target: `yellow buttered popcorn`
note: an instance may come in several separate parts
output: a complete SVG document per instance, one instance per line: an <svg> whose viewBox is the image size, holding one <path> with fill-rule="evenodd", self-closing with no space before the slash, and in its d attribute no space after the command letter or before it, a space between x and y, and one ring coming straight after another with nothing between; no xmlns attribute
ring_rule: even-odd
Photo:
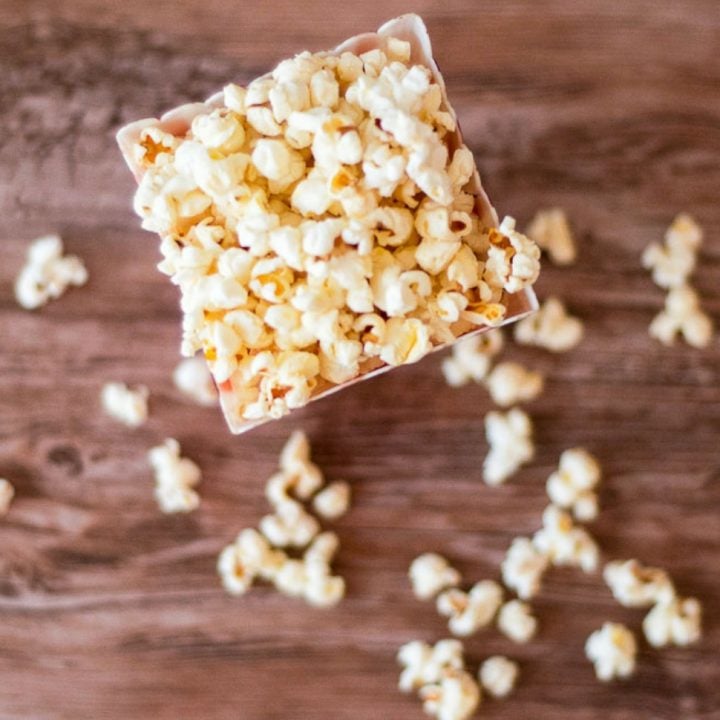
<svg viewBox="0 0 720 720"><path fill-rule="evenodd" d="M183 317L182 354L203 353L219 389L220 400L231 429L237 433L267 419L279 417L342 384L383 369L412 362L468 333L503 323L530 310L535 300L530 289L539 273L539 249L506 218L500 223L482 188L471 152L463 143L421 20L416 16L402 16L361 41L352 38L334 52L300 53L243 88L232 83L206 103L183 106L157 120L142 120L123 129L117 138L139 183L134 205L145 229L160 233L163 259L158 268L180 288Z"/></svg>

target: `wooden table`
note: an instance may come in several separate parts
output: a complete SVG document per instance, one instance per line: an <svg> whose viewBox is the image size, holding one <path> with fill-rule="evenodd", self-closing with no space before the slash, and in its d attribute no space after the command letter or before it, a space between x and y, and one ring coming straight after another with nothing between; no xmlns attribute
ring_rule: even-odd
<svg viewBox="0 0 720 720"><path fill-rule="evenodd" d="M472 666L492 653L506 653L522 662L522 679L512 699L483 703L482 717L569 720L718 720L720 714L720 342L705 351L661 347L647 336L647 325L664 300L638 262L643 247L660 237L676 211L691 211L707 229L707 239L695 280L707 309L720 322L720 9L716 0L592 2L588 0L399 2L232 2L228 0L0 0L0 206L3 222L0 270L0 472L18 488L16 502L0 526L0 718L186 718L407 720L423 717L419 702L396 691L395 650L408 639L441 639L447 630L432 606L413 599L405 574L410 560L424 550L444 552L471 581L498 577L499 561L513 536L534 532L546 501L543 484L564 448L584 444L603 461L602 514L592 528L607 558L635 557L668 568L682 593L701 597L706 611L704 639L693 648L656 651L642 643L636 677L624 683L602 686L583 656L584 639L605 620L623 621L639 632L643 612L619 608L598 576L553 570L535 606L542 625L537 641L518 647L489 630L465 643ZM537 457L514 480L498 490L482 485L480 467L486 449L481 418L491 406L481 386L455 391L444 386L437 357L368 382L242 437L230 437L217 410L194 408L178 396L169 377L178 355L179 329L176 290L155 271L157 239L141 230L129 204L134 185L113 142L121 123L208 95L229 80L245 82L295 50L324 48L410 8L424 14L466 134L496 206L525 223L538 207L559 204L569 212L581 246L580 262L570 269L545 268L538 293L557 292L586 323L586 340L567 356L511 347L507 354L547 374L546 393L528 407L536 427ZM348 580L348 598L336 610L320 611L261 588L238 600L223 593L213 568L219 548L267 511L262 491L284 439L295 426L310 433L316 459L330 478L348 478L355 490L352 511L335 525L342 544L337 568ZM34 314L17 308L11 286L29 240L48 231L61 231L69 251L83 256L91 273L89 284ZM163 517L154 503L146 450L170 435L203 467L202 507L189 516ZM99 412L98 390L108 379L149 385L153 417L140 430L125 430Z"/></svg>

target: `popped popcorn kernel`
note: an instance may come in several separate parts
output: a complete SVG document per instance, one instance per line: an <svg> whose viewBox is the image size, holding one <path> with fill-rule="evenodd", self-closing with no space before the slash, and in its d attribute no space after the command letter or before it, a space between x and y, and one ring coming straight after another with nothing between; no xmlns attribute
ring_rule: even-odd
<svg viewBox="0 0 720 720"><path fill-rule="evenodd" d="M183 358L173 371L173 380L175 385L182 394L201 406L212 406L216 404L218 399L217 390L211 374L207 366L207 362L201 357Z"/></svg>
<svg viewBox="0 0 720 720"><path fill-rule="evenodd" d="M617 601L622 605L628 607L646 607L657 603L671 600L675 594L673 584L667 573L663 569L643 566L636 560L610 562L606 564L603 573L603 578Z"/></svg>
<svg viewBox="0 0 720 720"><path fill-rule="evenodd" d="M224 548L218 557L217 568L223 586L227 592L233 595L243 595L249 590L256 578L272 580L287 558L283 552L272 549L267 540L257 531L253 529L244 529L237 537L234 542Z"/></svg>
<svg viewBox="0 0 720 720"><path fill-rule="evenodd" d="M648 642L654 647L663 647L671 644L679 646L685 646L698 641L702 635L701 626L702 607L698 600L694 598L681 598L673 596L661 598L650 611L643 620L643 631Z"/></svg>
<svg viewBox="0 0 720 720"><path fill-rule="evenodd" d="M495 698L503 698L509 695L515 687L519 673L519 667L517 663L503 656L493 656L486 659L481 665L478 676L482 688Z"/></svg>
<svg viewBox="0 0 720 720"><path fill-rule="evenodd" d="M562 266L571 264L575 261L577 253L574 239L565 212L559 208L552 208L539 211L527 227L526 233L542 250L546 252L554 263Z"/></svg>
<svg viewBox="0 0 720 720"><path fill-rule="evenodd" d="M688 344L696 348L706 348L712 340L714 330L712 321L708 315L702 311L697 292L687 285L672 287L666 297L664 310L659 313L653 320L649 328L649 334L663 344L668 346L673 344L677 335L680 334Z"/></svg>
<svg viewBox="0 0 720 720"><path fill-rule="evenodd" d="M571 510L576 518L581 521L589 521L597 518L598 508L597 496L595 489L600 480L601 474L600 466L596 458L583 448L573 448L563 452L560 458L558 470L550 475L547 482L547 493L552 503L562 508Z"/></svg>
<svg viewBox="0 0 720 720"><path fill-rule="evenodd" d="M636 640L632 632L622 624L606 622L601 628L590 635L585 646L585 653L587 657L594 665L596 675L599 680L607 682L616 678L626 678L634 673L637 650Z"/></svg>
<svg viewBox="0 0 720 720"><path fill-rule="evenodd" d="M515 340L521 344L538 346L557 353L569 351L581 341L583 334L583 324L579 319L568 315L564 305L558 298L552 297L544 301L536 313L520 320L515 326L514 331Z"/></svg>
<svg viewBox="0 0 720 720"><path fill-rule="evenodd" d="M459 341L453 345L450 356L444 359L441 368L446 381L451 387L461 387L471 381L480 382L484 380L490 368L492 358L499 353L504 345L502 331L495 329L474 337Z"/></svg>
<svg viewBox="0 0 720 720"><path fill-rule="evenodd" d="M510 600L501 606L498 615L497 621L498 629L510 639L517 643L527 643L533 638L537 631L538 623L537 619L532 615L531 607L527 603L520 600Z"/></svg>
<svg viewBox="0 0 720 720"><path fill-rule="evenodd" d="M274 513L263 517L260 521L259 527L261 532L274 546L283 548L289 546L304 547L318 534L320 527L316 519L306 511L298 501L288 500L277 504Z"/></svg>
<svg viewBox="0 0 720 720"><path fill-rule="evenodd" d="M445 558L435 553L425 553L414 559L409 568L409 575L415 596L419 599L426 600L433 598L445 588L459 585L461 578L459 571L452 567Z"/></svg>
<svg viewBox="0 0 720 720"><path fill-rule="evenodd" d="M10 506L15 495L15 490L13 485L6 478L0 478L0 516L4 516L8 513Z"/></svg>
<svg viewBox="0 0 720 720"><path fill-rule="evenodd" d="M491 623L502 602L502 588L494 581L486 580L475 584L468 593L456 588L446 590L437 597L436 605L439 614L449 618L448 627L453 634L459 636L469 636Z"/></svg>
<svg viewBox="0 0 720 720"><path fill-rule="evenodd" d="M532 421L521 409L513 408L505 413L490 411L485 417L485 430L490 449L483 463L483 478L486 484L493 486L502 484L510 477L525 463L532 459L534 455L534 445L532 439Z"/></svg>
<svg viewBox="0 0 720 720"><path fill-rule="evenodd" d="M460 670L464 669L463 646L459 640L446 639L438 641L433 647L422 641L412 641L402 646L397 653L397 661L403 668L399 680L399 689L403 692L409 692L417 690L426 685L439 682L444 672L448 670Z"/></svg>
<svg viewBox="0 0 720 720"><path fill-rule="evenodd" d="M139 386L133 390L123 383L111 382L104 385L101 392L101 404L107 415L120 422L130 427L138 427L146 422L148 415L148 404L149 390L144 386Z"/></svg>
<svg viewBox="0 0 720 720"><path fill-rule="evenodd" d="M518 597L524 600L531 599L539 592L543 576L549 564L548 556L538 550L529 538L520 537L513 540L501 564L501 569L503 581L506 586L517 593Z"/></svg>
<svg viewBox="0 0 720 720"><path fill-rule="evenodd" d="M337 519L346 513L349 507L350 501L350 486L347 482L339 481L335 481L316 494L313 499L313 508L317 514L326 519L332 520Z"/></svg>
<svg viewBox="0 0 720 720"><path fill-rule="evenodd" d="M543 527L534 534L532 541L538 551L547 556L553 565L578 567L587 573L595 572L599 561L599 549L596 542L588 532L580 526L574 524L572 516L568 513L554 505L549 505L543 513Z"/></svg>
<svg viewBox="0 0 720 720"><path fill-rule="evenodd" d="M161 510L165 513L188 512L196 509L200 502L200 497L194 488L198 485L201 479L201 473L199 467L191 460L180 456L180 446L176 439L167 438L162 445L152 448L148 453L148 459L155 475L155 496Z"/></svg>
<svg viewBox="0 0 720 720"><path fill-rule="evenodd" d="M685 285L689 277L695 269L697 252L702 242L703 234L702 230L690 215L681 213L675 219L666 232L664 244L652 243L644 250L642 257L642 264L644 268L652 271L652 277L655 284L662 288L668 289Z"/></svg>
<svg viewBox="0 0 720 720"><path fill-rule="evenodd" d="M506 407L535 399L542 391L544 384L543 376L538 372L528 370L518 363L507 361L496 365L485 379L485 384L494 402L501 407Z"/></svg>
<svg viewBox="0 0 720 720"><path fill-rule="evenodd" d="M481 697L479 685L469 673L463 670L448 669L443 672L439 681L422 687L419 692L419 696L423 703L423 709L425 713L440 720L466 720L471 717L480 703Z"/></svg>
<svg viewBox="0 0 720 720"><path fill-rule="evenodd" d="M81 286L87 282L88 273L81 259L75 255L64 256L62 240L56 235L49 235L34 240L28 248L25 264L18 275L15 284L15 296L18 303L25 309L36 309L46 304L49 300L58 298L71 286Z"/></svg>

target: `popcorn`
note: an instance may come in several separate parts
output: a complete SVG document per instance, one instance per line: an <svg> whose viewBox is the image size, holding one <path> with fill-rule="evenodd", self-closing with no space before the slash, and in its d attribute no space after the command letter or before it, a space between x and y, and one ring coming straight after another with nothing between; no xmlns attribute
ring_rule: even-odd
<svg viewBox="0 0 720 720"><path fill-rule="evenodd" d="M434 597L445 588L459 585L461 578L460 573L448 563L446 559L435 553L425 553L414 559L410 566L409 575L415 596L422 600L428 600Z"/></svg>
<svg viewBox="0 0 720 720"><path fill-rule="evenodd" d="M173 372L173 380L175 385L181 393L201 406L214 406L217 402L217 391L211 374L208 369L206 361L200 357L182 359Z"/></svg>
<svg viewBox="0 0 720 720"><path fill-rule="evenodd" d="M512 600L505 603L499 610L497 622L499 630L510 639L518 643L525 643L532 639L537 630L538 623L536 618L532 614L530 606L526 603L519 600Z"/></svg>
<svg viewBox="0 0 720 720"><path fill-rule="evenodd" d="M598 460L583 448L573 448L563 452L560 458L559 469L548 478L547 485L547 493L552 503L561 508L570 509L578 520L589 521L597 517L598 509L597 496L594 490L600 479L601 471Z"/></svg>
<svg viewBox="0 0 720 720"><path fill-rule="evenodd" d="M313 516L306 512L301 504L293 500L287 500L276 505L275 513L263 517L260 522L259 527L263 535L276 547L286 547L291 546L302 547L308 544L319 532L319 524Z"/></svg>
<svg viewBox="0 0 720 720"><path fill-rule="evenodd" d="M6 479L0 477L0 516L6 515L8 511L15 494L14 486Z"/></svg>
<svg viewBox="0 0 720 720"><path fill-rule="evenodd" d="M508 588L515 591L520 598L524 600L532 598L539 592L543 574L547 569L549 561L546 555L537 550L530 539L524 537L520 537L513 540L502 562L501 567L503 581Z"/></svg>
<svg viewBox="0 0 720 720"><path fill-rule="evenodd" d="M362 53L300 53L244 88L231 84L204 106L197 104L172 120L146 120L122 130L118 140L139 182L134 204L144 227L162 235L160 268L180 289L183 314L182 354L190 356L201 350L219 387L225 417L235 431L283 415L318 395L377 367L410 363L478 326L498 325L507 316L508 294L523 291L537 279L539 250L506 218L499 228L478 180L472 153L462 143L438 73L416 62L422 54L419 18L404 18L418 35L417 44L380 34L365 42ZM370 339L357 339L355 324L376 313L384 324L374 322Z"/></svg>
<svg viewBox="0 0 720 720"><path fill-rule="evenodd" d="M437 609L440 614L449 618L448 626L453 635L464 636L471 635L492 621L502 602L502 589L496 582L487 580L475 584L468 593L455 588L442 592L437 599Z"/></svg>
<svg viewBox="0 0 720 720"><path fill-rule="evenodd" d="M702 610L699 601L694 598L680 598L674 597L663 597L643 619L643 631L648 642L654 647L663 647L670 644L681 646L689 645L699 640L701 636L701 618Z"/></svg>
<svg viewBox="0 0 720 720"><path fill-rule="evenodd" d="M649 328L650 335L665 345L672 345L677 334L681 334L687 343L696 348L705 348L711 343L713 332L713 323L709 316L701 310L698 295L692 288L686 285L681 285L670 289L665 301L665 309L654 318Z"/></svg>
<svg viewBox="0 0 720 720"><path fill-rule="evenodd" d="M668 289L682 286L686 284L687 280L695 268L697 251L701 245L703 235L702 230L690 215L682 213L677 216L666 232L664 246L654 242L646 248L642 256L642 266L652 272L653 281L660 287Z"/></svg>
<svg viewBox="0 0 720 720"><path fill-rule="evenodd" d="M138 427L146 422L148 415L148 401L149 391L145 386L138 386L135 390L131 390L128 386L122 383L111 382L104 385L101 392L101 401L104 411L112 418L130 427Z"/></svg>
<svg viewBox="0 0 720 720"><path fill-rule="evenodd" d="M567 565L580 568L587 573L595 571L599 560L599 550L595 541L585 529L574 524L572 518L568 513L553 505L549 505L543 513L543 528L535 533L533 537L533 543L539 552L546 555L553 565L563 566Z"/></svg>
<svg viewBox="0 0 720 720"><path fill-rule="evenodd" d="M304 596L307 602L317 607L327 607L335 605L345 596L345 580L341 577L332 575L330 569L330 563L339 546L339 542L336 534L331 532L325 532L316 536L312 543L305 553L303 559L306 576L306 584L304 590Z"/></svg>
<svg viewBox="0 0 720 720"><path fill-rule="evenodd" d="M479 705L481 697L479 685L470 674L462 670L449 669L444 671L438 683L423 686L420 690L419 694L425 713L441 720L465 720L473 714Z"/></svg>
<svg viewBox="0 0 720 720"><path fill-rule="evenodd" d="M281 451L279 463L281 471L288 479L289 483L297 497L302 500L307 500L320 489L324 482L322 473L316 464L310 460L310 446L306 435L301 431L297 430L292 433Z"/></svg>
<svg viewBox="0 0 720 720"><path fill-rule="evenodd" d="M479 672L479 678L482 688L496 698L503 698L510 694L516 683L519 672L519 668L517 663L503 656L492 656L484 661L481 666Z"/></svg>
<svg viewBox="0 0 720 720"><path fill-rule="evenodd" d="M525 402L535 399L542 391L544 383L543 377L540 373L526 370L521 364L513 362L502 362L494 367L492 371L486 378L485 384L494 402L502 407L507 407L521 402Z"/></svg>
<svg viewBox="0 0 720 720"><path fill-rule="evenodd" d="M341 481L335 481L319 492L313 499L313 508L317 514L326 519L334 520L340 517L346 513L349 507L350 499L350 487L348 483Z"/></svg>
<svg viewBox="0 0 720 720"><path fill-rule="evenodd" d="M235 541L223 549L218 558L217 569L223 586L227 592L233 595L241 595L247 592L257 577L267 580L272 580L286 560L284 552L272 549L269 543L260 533L253 529L246 529L239 534Z"/></svg>
<svg viewBox="0 0 720 720"><path fill-rule="evenodd" d="M515 339L518 343L526 345L535 345L557 353L568 351L577 345L583 337L583 326L580 320L568 315L562 302L554 296L546 300L535 314L522 319L515 325L514 334Z"/></svg>
<svg viewBox="0 0 720 720"><path fill-rule="evenodd" d="M527 235L543 250L547 252L553 262L558 265L568 265L574 262L577 254L575 244L565 212L559 208L552 208L539 211L527 227Z"/></svg>
<svg viewBox="0 0 720 720"><path fill-rule="evenodd" d="M176 439L168 438L162 445L152 448L147 455L154 472L156 482L155 497L163 513L189 512L199 507L200 497L194 489L199 483L201 479L201 473L199 468L191 459L180 457L180 446Z"/></svg>
<svg viewBox="0 0 720 720"><path fill-rule="evenodd" d="M480 382L485 379L489 370L492 358L501 351L504 343L501 330L492 330L483 334L460 341L453 345L451 355L443 360L442 371L446 381L451 387L460 387L471 381Z"/></svg>
<svg viewBox="0 0 720 720"><path fill-rule="evenodd" d="M625 607L646 607L658 602L666 602L674 598L675 591L671 580L665 571L658 568L647 567L643 566L636 560L608 562L603 571L603 578L617 601Z"/></svg>
<svg viewBox="0 0 720 720"><path fill-rule="evenodd" d="M631 631L622 624L607 622L601 628L590 635L585 646L585 653L587 657L594 665L597 678L602 681L606 682L616 678L626 678L633 674L635 667L635 660L637 652L637 646L635 638Z"/></svg>
<svg viewBox="0 0 720 720"><path fill-rule="evenodd" d="M489 485L495 486L503 483L534 455L534 446L532 440L532 424L530 418L522 411L516 407L505 413L491 411L485 417L485 430L490 449L483 464L483 479Z"/></svg>
<svg viewBox="0 0 720 720"><path fill-rule="evenodd" d="M70 285L80 286L86 284L88 277L87 271L81 259L76 256L63 256L63 243L58 235L49 235L34 240L28 248L25 264L17 277L15 284L15 296L18 303L25 309L36 309L46 304L49 300L59 298Z"/></svg>
<svg viewBox="0 0 720 720"><path fill-rule="evenodd" d="M403 667L399 681L399 689L403 692L409 692L419 689L423 686L439 682L444 672L451 670L460 670L464 669L463 646L459 640L447 639L437 642L433 647L421 641L412 641L402 646L399 650L397 656L398 663Z"/></svg>

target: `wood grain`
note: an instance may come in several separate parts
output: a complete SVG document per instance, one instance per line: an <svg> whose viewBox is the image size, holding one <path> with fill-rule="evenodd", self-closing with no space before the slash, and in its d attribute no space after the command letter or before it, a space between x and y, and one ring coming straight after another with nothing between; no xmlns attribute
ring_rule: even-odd
<svg viewBox="0 0 720 720"><path fill-rule="evenodd" d="M668 568L681 591L704 600L705 638L693 648L655 651L642 644L637 676L622 685L599 685L582 653L583 639L606 619L622 620L638 631L643 614L617 607L598 576L553 571L536 605L543 628L536 642L516 647L493 632L480 633L465 644L472 664L497 651L521 660L523 679L511 700L483 704L484 717L568 720L718 720L720 714L720 342L705 351L659 347L647 337L647 326L663 297L639 266L639 255L681 209L694 213L708 234L696 280L708 310L720 323L720 52L720 8L715 0L654 1L466 0L333 4L312 0L303 2L0 0L0 207L3 223L0 259L0 474L15 482L18 498L0 528L0 718L185 718L409 720L423 716L418 702L397 692L394 654L403 641L444 637L446 629L432 607L412 599L405 574L410 560L422 550L440 550L472 580L498 576L498 564L512 536L536 529L544 503L544 481L564 447L584 444L601 458L606 475L601 494L603 513L593 528L607 558L635 556ZM229 435L217 411L190 406L179 398L169 379L179 348L178 310L174 289L156 271L156 239L142 231L129 206L133 183L112 140L118 125L209 94L229 80L244 82L295 50L323 48L409 8L424 13L468 142L499 211L527 220L537 207L558 203L568 210L581 245L580 260L572 269L545 268L538 291L559 293L586 322L587 338L575 352L555 358L535 349L511 348L507 354L547 373L547 390L529 409L536 423L538 457L509 484L494 491L481 484L482 416L491 405L481 387L452 392L440 379L439 357L390 373L238 438ZM319 612L260 588L241 600L225 596L214 574L216 552L242 527L254 525L266 509L261 490L285 438L293 427L305 427L327 476L353 482L354 508L336 525L342 545L337 569L348 578L348 598L338 609ZM24 313L13 303L12 284L29 240L46 231L61 231L68 249L86 259L91 282L37 313ZM202 508L188 517L162 517L154 504L145 451L165 436L175 436L204 470ZM110 378L149 385L153 415L145 429L127 431L100 415L97 392Z"/></svg>

